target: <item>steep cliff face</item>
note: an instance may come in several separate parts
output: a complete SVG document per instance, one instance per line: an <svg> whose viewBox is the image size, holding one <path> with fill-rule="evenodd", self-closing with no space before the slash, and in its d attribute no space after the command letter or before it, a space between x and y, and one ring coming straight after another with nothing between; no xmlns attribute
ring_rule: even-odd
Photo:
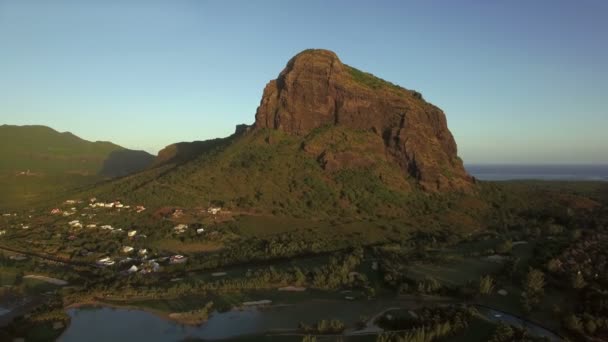
<svg viewBox="0 0 608 342"><path fill-rule="evenodd" d="M440 109L426 102L419 93L405 89L343 64L333 52L325 50L306 50L292 58L276 80L270 81L265 88L261 102L256 113L255 127L277 129L296 135L305 136L316 128L327 126L339 126L357 130L371 131L383 141L385 154L402 168L405 174L415 178L424 190L435 191L469 190L474 180L465 171L461 160L457 155L457 147L453 137L447 126L446 117ZM321 161L327 153L321 151L318 157Z"/></svg>

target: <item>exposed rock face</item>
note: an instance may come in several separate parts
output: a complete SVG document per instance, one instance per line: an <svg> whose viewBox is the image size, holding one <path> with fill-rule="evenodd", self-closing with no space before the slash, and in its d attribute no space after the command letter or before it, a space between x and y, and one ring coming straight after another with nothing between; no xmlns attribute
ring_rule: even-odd
<svg viewBox="0 0 608 342"><path fill-rule="evenodd" d="M474 181L465 171L462 162L457 155L457 147L453 137L447 126L445 115L440 109L424 101L419 93L402 88L343 64L333 52L325 50L306 50L292 58L276 80L270 81L265 88L260 105L257 109L255 127L278 129L297 135L305 135L315 128L328 125L338 125L359 130L371 130L383 139L386 154L394 159L406 173L418 180L423 189L430 191L467 190ZM333 158L318 157L331 164Z"/></svg>

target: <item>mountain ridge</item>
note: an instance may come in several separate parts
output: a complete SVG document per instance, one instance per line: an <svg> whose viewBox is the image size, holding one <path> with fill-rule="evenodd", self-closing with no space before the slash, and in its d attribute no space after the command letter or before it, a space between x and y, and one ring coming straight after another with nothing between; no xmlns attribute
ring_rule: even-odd
<svg viewBox="0 0 608 342"><path fill-rule="evenodd" d="M152 168L92 188L86 195L101 198L118 198L152 207L203 207L214 204L236 212L287 216L328 218L341 216L364 217L400 217L423 212L429 196L457 198L476 191L474 180L464 170L442 112L422 99L420 94L366 74L362 84L350 73L351 67L344 66L339 80L353 84L336 83L332 87L341 89L340 110L323 105L336 100L329 96L330 101L318 100L327 97L327 79L316 77L328 63L315 61L318 56L339 63L333 53L314 50L303 53L314 70L299 67L296 55L276 81L271 81L264 91L253 126L238 125L234 135L226 138L197 142L171 144L161 151ZM301 99L281 95L280 84L287 84L290 79ZM394 113L395 105L409 105L409 114ZM354 94L369 105L359 106L349 101ZM324 114L335 114L341 115L340 119L325 120ZM403 117L409 118L407 127L403 127ZM303 111L294 103L303 102ZM301 73L292 78L291 72ZM350 90L349 97L343 91Z"/></svg>
<svg viewBox="0 0 608 342"><path fill-rule="evenodd" d="M12 125L2 124L0 128L0 154L3 158L0 164L0 183L4 191L0 202L7 206L13 203L26 203L54 193L61 192L86 184L91 184L103 179L117 177L142 170L151 164L153 156L143 151L133 151L107 141L98 141L94 142L83 139L70 132L60 132L44 125Z"/></svg>
<svg viewBox="0 0 608 342"><path fill-rule="evenodd" d="M420 93L403 88L342 63L334 51L310 49L302 52L293 57L276 79L269 82L266 86L256 114L255 127L277 129L296 135L306 135L314 129L326 125L343 126L355 129L371 130L383 140L387 154L393 157L406 173L415 178L426 191L469 190L474 180L467 174L457 153L456 143L448 128L445 116L439 108L425 101Z"/></svg>

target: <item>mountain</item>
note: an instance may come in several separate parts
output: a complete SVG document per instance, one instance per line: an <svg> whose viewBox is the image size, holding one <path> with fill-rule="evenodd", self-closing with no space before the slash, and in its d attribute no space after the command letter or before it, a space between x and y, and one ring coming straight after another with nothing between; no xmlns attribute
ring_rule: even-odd
<svg viewBox="0 0 608 342"><path fill-rule="evenodd" d="M457 153L456 143L447 126L445 115L440 109L425 101L420 93L402 88L342 63L333 52L325 50L306 50L292 58L276 80L271 81L266 87L256 115L255 127L277 129L293 134L304 136L317 128L329 125L345 127L355 130L372 131L378 138L370 142L370 148L375 148L400 165L409 176L414 177L426 191L439 191L469 188L473 180L467 174ZM366 163L350 151L332 152L324 148L308 150L330 168L338 168L345 163Z"/></svg>
<svg viewBox="0 0 608 342"><path fill-rule="evenodd" d="M142 170L150 165L154 157L146 152L129 150L109 142L91 142L80 138L69 132L60 133L46 126L26 126L0 125L0 154L2 158L0 165L0 181L3 191L0 202L4 206L23 203L85 184L90 184L105 178L119 176Z"/></svg>
<svg viewBox="0 0 608 342"><path fill-rule="evenodd" d="M240 124L232 137L204 142L182 143L169 146L159 153L154 168L94 187L88 194L104 198L119 198L152 206L204 206L214 203L242 212L270 213L278 215L328 217L340 215L389 216L405 216L428 207L428 196L452 197L475 191L474 180L465 171L456 153L456 144L447 126L445 116L441 110L425 101L419 93L402 88L341 63L334 53L326 50L307 50L295 56L277 78L266 86L252 127Z"/></svg>

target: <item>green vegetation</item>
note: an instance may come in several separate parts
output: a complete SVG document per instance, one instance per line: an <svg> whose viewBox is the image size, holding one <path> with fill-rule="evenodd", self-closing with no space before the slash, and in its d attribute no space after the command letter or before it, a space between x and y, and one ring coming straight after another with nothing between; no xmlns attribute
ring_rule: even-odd
<svg viewBox="0 0 608 342"><path fill-rule="evenodd" d="M338 320L322 320L311 326L311 325L301 322L298 329L306 333L325 334L339 334L343 332L345 328L344 323Z"/></svg>
<svg viewBox="0 0 608 342"><path fill-rule="evenodd" d="M112 163L104 168L104 163L110 161L112 154L116 152L137 152L128 150L109 142L90 142L82 139L68 132L60 133L48 127L42 126L22 126L0 125L0 151L3 161L0 165L0 187L3 191L0 195L0 208L21 208L26 205L59 198L66 195L75 188L96 183L104 178L103 172L109 172L114 173L125 168L131 170L142 169L141 165L129 165L133 158L127 158L121 163ZM140 151L147 156L140 164L151 161L152 156Z"/></svg>
<svg viewBox="0 0 608 342"><path fill-rule="evenodd" d="M390 82L386 81L371 74L360 70L350 66L346 66L350 74L355 81L363 85L372 89L379 89L385 87L400 91L405 91L405 89L401 87Z"/></svg>

